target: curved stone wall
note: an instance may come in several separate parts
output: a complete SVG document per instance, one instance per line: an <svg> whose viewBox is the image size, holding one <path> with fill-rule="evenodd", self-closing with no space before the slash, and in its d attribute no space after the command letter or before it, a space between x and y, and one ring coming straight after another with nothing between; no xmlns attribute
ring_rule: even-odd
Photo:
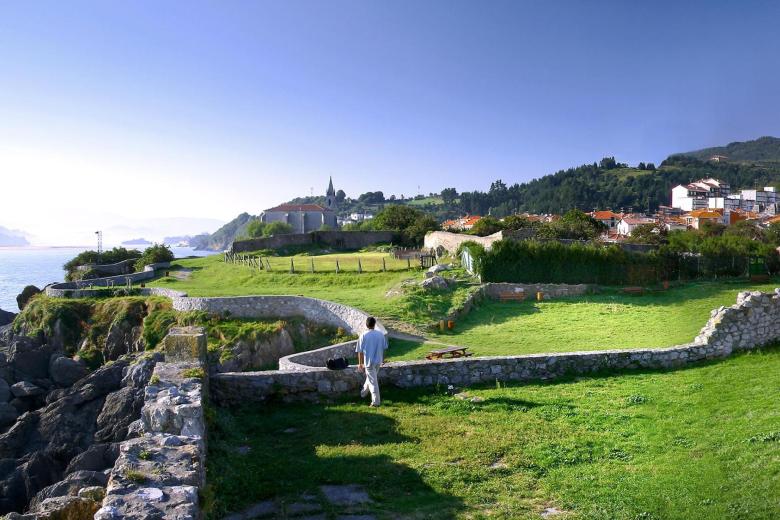
<svg viewBox="0 0 780 520"><path fill-rule="evenodd" d="M244 296L240 297L172 297L173 308L178 311L203 311L213 314L228 314L232 317L241 318L282 318L303 317L314 322L343 328L351 334L359 334L366 330L365 322L369 315L358 309L334 302L301 296ZM377 329L386 334L386 330L381 323L377 323Z"/></svg>
<svg viewBox="0 0 780 520"><path fill-rule="evenodd" d="M575 375L586 375L600 372L643 369L666 369L684 366L694 362L724 358L736 351L753 349L780 340L780 288L773 293L741 292L735 305L712 310L710 319L692 343L666 348L595 351L499 357L466 358L430 361L389 362L380 371L381 381L400 387L423 386L437 384L465 385L498 381L514 381L525 382L555 379ZM211 379L213 394L218 402L224 405L264 401L270 398L279 398L284 400L315 399L358 389L362 383L362 375L353 367L340 371L298 366L296 370L220 374ZM349 346L341 345L317 350L318 359L336 356Z"/></svg>

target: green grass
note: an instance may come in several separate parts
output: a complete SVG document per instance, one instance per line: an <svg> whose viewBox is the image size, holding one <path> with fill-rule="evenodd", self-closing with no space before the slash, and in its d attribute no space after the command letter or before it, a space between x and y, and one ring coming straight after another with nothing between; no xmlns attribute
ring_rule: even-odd
<svg viewBox="0 0 780 520"><path fill-rule="evenodd" d="M262 271L241 265L224 263L220 254L207 257L175 261L174 266L192 270L189 279L181 280L171 276L161 278L146 285L165 287L185 291L191 296L290 295L299 295L330 300L359 308L385 320L425 325L445 314L462 302L473 288L463 285L454 290L431 293L417 289L402 290L402 283L408 280L420 281L423 275L421 269L397 271L356 273L356 268L351 272L311 274L307 272L289 273L289 257L279 257L272 260L288 266L287 270ZM345 258L356 265L356 257L364 258L368 265L381 261L381 253L360 253L348 255L337 254L314 257L315 261L334 262L336 258ZM294 257L295 261L306 262L308 257Z"/></svg>
<svg viewBox="0 0 780 520"><path fill-rule="evenodd" d="M511 355L532 353L606 349L664 347L691 342L706 323L713 308L734 305L738 291L749 290L772 291L778 284L751 285L731 283L701 283L682 286L668 291L637 296L611 293L538 302L532 301L502 303L489 301L457 323L453 333L430 334L431 339L468 347L476 355ZM422 359L432 346L418 344L416 348L403 343L399 350L389 349L389 358L394 360Z"/></svg>
<svg viewBox="0 0 780 520"><path fill-rule="evenodd" d="M407 202L408 206L417 206L438 205L442 205L445 203L441 197L426 197L421 199L412 199Z"/></svg>
<svg viewBox="0 0 780 520"><path fill-rule="evenodd" d="M383 408L371 409L354 398L330 405L313 404L271 405L234 411L218 410L210 431L208 477L213 519L264 498L290 503L305 493L317 494L322 484L361 484L369 491L373 502L366 511L380 518L537 518L546 506L568 511L567 519L767 519L780 517L780 406L772 389L780 387L780 349L773 348L683 370L585 378L554 384L535 384L469 389L468 394L483 401L460 400L434 388L413 390L383 389ZM252 450L244 456L236 448L248 445Z"/></svg>

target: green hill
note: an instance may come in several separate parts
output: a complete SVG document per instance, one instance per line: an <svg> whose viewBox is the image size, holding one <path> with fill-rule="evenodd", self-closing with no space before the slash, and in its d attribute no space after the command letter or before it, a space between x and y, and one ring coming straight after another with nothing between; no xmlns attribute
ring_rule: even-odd
<svg viewBox="0 0 780 520"><path fill-rule="evenodd" d="M714 155L726 156L730 162L780 162L780 138L765 136L754 140L742 142L733 142L725 146L707 148L700 150L678 154L695 158L704 161L708 160Z"/></svg>

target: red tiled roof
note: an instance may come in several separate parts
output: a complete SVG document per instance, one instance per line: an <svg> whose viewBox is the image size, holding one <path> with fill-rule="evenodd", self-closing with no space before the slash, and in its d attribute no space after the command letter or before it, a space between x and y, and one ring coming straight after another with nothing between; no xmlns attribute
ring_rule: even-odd
<svg viewBox="0 0 780 520"><path fill-rule="evenodd" d="M283 204L276 207L265 210L267 212L280 212L303 211L318 212L331 211L319 205L315 204Z"/></svg>
<svg viewBox="0 0 780 520"><path fill-rule="evenodd" d="M603 211L594 211L593 218L597 220L608 220L614 218L619 218L621 216L609 210Z"/></svg>

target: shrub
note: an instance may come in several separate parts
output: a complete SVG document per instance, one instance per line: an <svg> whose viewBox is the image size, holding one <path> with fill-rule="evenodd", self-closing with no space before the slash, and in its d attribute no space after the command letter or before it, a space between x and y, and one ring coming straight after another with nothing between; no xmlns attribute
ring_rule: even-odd
<svg viewBox="0 0 780 520"><path fill-rule="evenodd" d="M141 257L141 252L135 249L127 249L123 247L114 247L116 248L99 253L93 250L83 251L62 266L66 273L66 280L70 281L73 280L76 273L76 267L81 265L94 264L111 264L130 259Z"/></svg>
<svg viewBox="0 0 780 520"><path fill-rule="evenodd" d="M173 253L170 248L170 247L164 244L156 244L146 249L141 257L136 261L135 265L136 271L142 271L145 266L156 263L173 261L174 257Z"/></svg>

